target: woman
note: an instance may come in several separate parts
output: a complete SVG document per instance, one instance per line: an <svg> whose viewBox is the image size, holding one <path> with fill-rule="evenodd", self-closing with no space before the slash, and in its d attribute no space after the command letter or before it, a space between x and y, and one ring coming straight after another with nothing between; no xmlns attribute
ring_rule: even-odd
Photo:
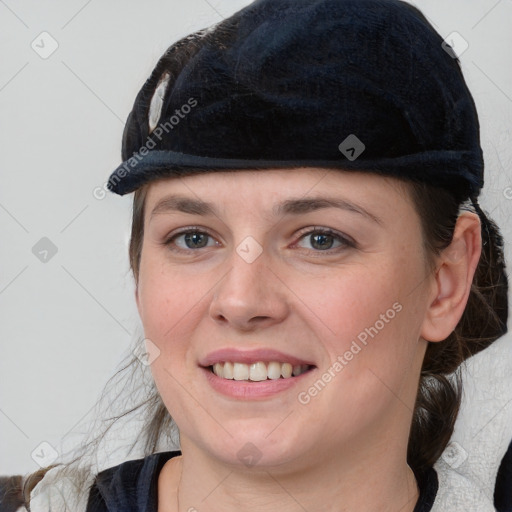
<svg viewBox="0 0 512 512"><path fill-rule="evenodd" d="M155 407L142 431L149 445L147 455L87 477L75 488L74 472L55 468L24 483L32 511L63 509L95 511L290 510L377 510L381 511L494 510L487 498L469 487L461 500L433 468L449 442L462 395L457 370L465 359L484 349L507 331L507 281L499 229L479 208L477 197L484 183L477 114L457 61L417 8L396 0L260 0L213 27L180 40L164 54L137 97L123 136L123 162L111 175L107 187L120 195L135 191L130 258L136 284L135 298L144 328L146 356L157 389L147 400ZM158 440L169 432L171 418L179 430L180 451L158 451Z"/></svg>

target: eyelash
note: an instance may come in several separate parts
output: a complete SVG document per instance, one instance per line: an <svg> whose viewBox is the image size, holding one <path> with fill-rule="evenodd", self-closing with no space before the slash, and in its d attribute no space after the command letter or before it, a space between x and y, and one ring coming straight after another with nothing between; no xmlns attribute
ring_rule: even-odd
<svg viewBox="0 0 512 512"><path fill-rule="evenodd" d="M331 254L338 253L349 248L355 248L357 247L356 243L339 233L327 228L320 228L314 227L314 228L300 234L299 241L309 235L316 234L331 236L341 242L342 246L333 249L323 250L317 250L303 249L309 252L324 254ZM180 236L192 233L197 233L206 235L213 238L215 237L203 229L198 227L189 227L178 232L167 238L163 243L163 245L167 246L171 251L179 253L187 253L196 252L207 247L195 249L182 249L172 245L173 241Z"/></svg>

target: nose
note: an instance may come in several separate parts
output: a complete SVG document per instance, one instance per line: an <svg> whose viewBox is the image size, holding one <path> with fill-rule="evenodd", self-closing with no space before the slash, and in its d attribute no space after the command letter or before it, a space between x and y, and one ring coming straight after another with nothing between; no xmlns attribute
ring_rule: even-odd
<svg viewBox="0 0 512 512"><path fill-rule="evenodd" d="M209 310L210 316L215 322L242 331L249 331L270 326L282 322L289 312L290 292L286 286L282 277L278 275L279 270L273 265L268 254L264 251L253 261L247 258L234 250L232 257L228 260L229 269L215 288Z"/></svg>

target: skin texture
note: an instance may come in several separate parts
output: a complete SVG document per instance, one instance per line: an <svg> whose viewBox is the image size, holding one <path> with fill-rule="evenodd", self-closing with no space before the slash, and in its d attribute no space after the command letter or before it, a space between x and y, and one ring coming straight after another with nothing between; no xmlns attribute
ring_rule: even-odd
<svg viewBox="0 0 512 512"><path fill-rule="evenodd" d="M477 215L466 212L459 217L452 245L442 253L434 273L427 270L419 219L405 189L397 180L368 173L305 168L208 173L201 175L162 179L150 183L146 203L145 230L136 300L146 337L161 351L150 367L160 394L180 430L182 456L167 462L159 477L159 512L242 510L249 511L412 511L419 496L416 481L406 462L407 442L421 366L428 341L445 340L462 316L481 249L480 224ZM272 348L315 363L316 368L290 389L261 400L246 400L223 396L211 388L198 362L210 352L225 347L242 349ZM379 222L345 209L325 208L306 213L275 216L271 208L287 198L335 197L360 206L379 218ZM218 213L206 216L173 211L150 214L158 201L172 193L214 203ZM250 235L263 252L250 264L236 249ZM181 227L211 236L188 245L183 235L164 245ZM355 243L354 248L335 237L319 240L311 230L329 228ZM372 325L378 332L356 347L352 343ZM255 457L249 465L239 455L248 448ZM307 391L321 378L325 384L316 393ZM333 368L340 355L345 363Z"/></svg>

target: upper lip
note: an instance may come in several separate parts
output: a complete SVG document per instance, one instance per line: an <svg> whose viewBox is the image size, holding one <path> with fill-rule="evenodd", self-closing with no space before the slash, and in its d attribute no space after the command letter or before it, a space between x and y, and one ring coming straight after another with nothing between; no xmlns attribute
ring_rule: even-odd
<svg viewBox="0 0 512 512"><path fill-rule="evenodd" d="M289 363L293 366L300 365L308 365L315 366L312 362L272 349L262 349L244 350L229 348L223 348L212 352L206 355L199 363L202 367L209 367L216 363L229 362L235 362L249 364L260 362L267 362L276 361L282 363Z"/></svg>

